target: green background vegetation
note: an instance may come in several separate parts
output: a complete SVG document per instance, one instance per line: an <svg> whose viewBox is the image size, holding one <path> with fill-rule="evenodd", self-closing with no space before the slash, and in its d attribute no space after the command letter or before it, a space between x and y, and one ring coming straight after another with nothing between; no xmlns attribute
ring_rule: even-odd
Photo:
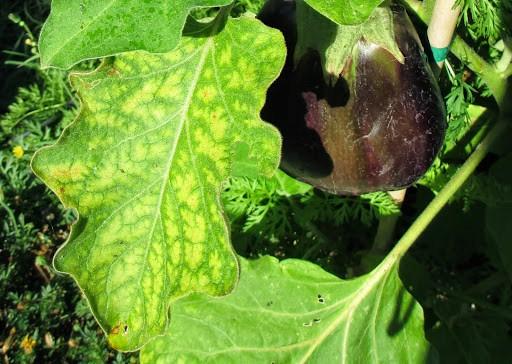
<svg viewBox="0 0 512 364"><path fill-rule="evenodd" d="M74 282L68 277L56 274L51 266L51 259L57 248L66 240L70 225L75 219L73 212L64 209L55 196L30 172L30 159L37 149L53 143L76 114L78 102L68 83L66 72L39 69L36 42L42 23L48 14L50 1L45 0L3 1L0 10L0 264L0 354L5 363L130 363L138 361L136 354L121 354L108 349L103 335ZM496 173L498 160L504 170L511 167L510 158L504 163L502 156L510 155L511 147L503 142L496 147L449 205L438 216L407 256L401 267L402 280L425 310L425 331L445 363L467 363L506 362L512 358L512 292L510 284L512 252L500 250L487 226L492 218L499 232L506 223L498 219L512 215L508 210L489 218L488 207L502 201L512 201L511 176ZM387 194L380 193L359 197L336 197L313 190L291 191L281 176L268 180L233 179L227 182L223 197L232 225L232 240L238 253L249 258L267 254L278 257L307 259L343 278L351 278L369 270L384 254L371 248L380 218L399 213ZM454 58L450 58L448 70L442 74L441 83L449 114L449 129L443 154L419 185L408 190L395 235L400 236L477 144L496 109L488 90L479 77ZM500 3L495 0L466 1L459 33L489 62L499 62L501 51L496 43L507 24ZM232 11L236 16L247 9L256 12L263 1L240 0ZM77 66L83 69L94 69L95 61ZM483 105L489 109L482 116L479 108L469 104Z"/></svg>

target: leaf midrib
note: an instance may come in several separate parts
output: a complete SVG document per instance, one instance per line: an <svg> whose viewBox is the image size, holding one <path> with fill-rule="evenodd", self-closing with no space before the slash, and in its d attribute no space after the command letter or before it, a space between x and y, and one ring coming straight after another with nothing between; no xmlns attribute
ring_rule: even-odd
<svg viewBox="0 0 512 364"><path fill-rule="evenodd" d="M386 260L369 276L369 280L357 291L353 294L354 298L346 308L342 309L337 319L335 319L317 339L311 347L300 361L301 364L305 364L321 343L334 332L344 318L348 315L348 320L351 318L353 313L357 310L357 306L362 302L381 281L382 278L391 272L396 261L394 260ZM348 321L343 334L343 338L341 362L344 364L346 360L346 356L348 332L350 325Z"/></svg>
<svg viewBox="0 0 512 364"><path fill-rule="evenodd" d="M166 189L169 182L169 176L176 153L177 147L187 119L188 112L192 103L193 96L199 80L201 76L200 70L203 68L213 40L209 39L205 44L196 67L196 72L190 84L189 91L184 99L184 103L180 114L178 128L177 126L175 137L171 146L163 172L162 177L162 181L157 202L153 223L147 239L143 262L147 262L151 245L153 244L153 239L158 220L162 225L161 216L161 209ZM137 285L141 287L142 278L146 268L144 264L140 272ZM147 299L143 299L142 302L144 313L146 310L145 304ZM164 124L168 124L171 120L167 120ZM107 308L108 306L110 300L107 300ZM136 196L140 197L141 193ZM162 124L157 127L164 126ZM150 185L153 185L157 182L155 182Z"/></svg>
<svg viewBox="0 0 512 364"><path fill-rule="evenodd" d="M374 272L370 274L367 281L362 285L360 289L345 297L331 306L322 310L329 310L338 308L344 301L351 300L349 305L341 308L341 311L333 322L316 338L305 340L292 344L276 347L264 348L266 347L242 347L238 346L212 352L208 352L208 356L237 351L272 352L276 352L289 351L295 348L302 348L311 343L311 345L304 355L298 362L302 364L307 363L311 356L325 339L333 333L339 326L342 321L348 316L348 322L344 329L343 338L341 362L345 363L347 359L349 330L350 328L350 320L359 305L375 288L381 284L385 284L386 277L391 273L397 261L397 257L393 257L385 261ZM202 321L188 315L183 315L188 319L192 319L207 325ZM279 315L298 317L296 315L284 313L279 313ZM191 350L186 351L206 354L201 351ZM236 310L245 310L240 307L236 307ZM311 312L305 314L310 317ZM182 316L180 313L176 315ZM262 311L258 309L255 311Z"/></svg>
<svg viewBox="0 0 512 364"><path fill-rule="evenodd" d="M193 96L202 73L200 72L203 68L208 54L213 41L212 41L211 37L205 44L198 63L196 67L196 72L192 81L184 103L176 134L169 152L167 160L162 177L162 184L160 190L156 208L155 209L155 215L152 228L151 229L144 257L144 262L146 262L157 221L161 216L161 209L163 200L169 181L170 172L176 153L177 146L180 140L190 107ZM142 272L139 278L139 286L142 279Z"/></svg>

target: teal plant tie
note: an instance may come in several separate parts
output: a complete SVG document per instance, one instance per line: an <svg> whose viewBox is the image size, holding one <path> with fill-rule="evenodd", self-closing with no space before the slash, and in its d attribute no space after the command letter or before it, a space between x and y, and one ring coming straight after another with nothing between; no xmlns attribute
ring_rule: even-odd
<svg viewBox="0 0 512 364"><path fill-rule="evenodd" d="M449 46L441 48L431 47L435 62L442 62L446 59L449 52L450 47Z"/></svg>

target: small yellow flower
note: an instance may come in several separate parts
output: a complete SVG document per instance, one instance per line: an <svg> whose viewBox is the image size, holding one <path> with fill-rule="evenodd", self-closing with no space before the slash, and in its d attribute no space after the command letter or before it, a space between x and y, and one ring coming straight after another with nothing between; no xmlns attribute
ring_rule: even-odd
<svg viewBox="0 0 512 364"><path fill-rule="evenodd" d="M18 145L14 147L13 146L12 152L15 157L19 159L23 157L24 153L24 150L22 146Z"/></svg>
<svg viewBox="0 0 512 364"><path fill-rule="evenodd" d="M22 340L20 344L20 347L24 350L25 354L31 354L33 351L33 349L36 345L36 340L26 335Z"/></svg>

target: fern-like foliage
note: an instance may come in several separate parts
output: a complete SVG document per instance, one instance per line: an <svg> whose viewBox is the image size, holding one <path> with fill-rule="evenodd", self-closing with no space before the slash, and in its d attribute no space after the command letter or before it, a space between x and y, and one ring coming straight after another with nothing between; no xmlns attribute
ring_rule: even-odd
<svg viewBox="0 0 512 364"><path fill-rule="evenodd" d="M447 72L451 85L450 92L446 95L445 100L447 108L448 120L448 128L446 132L444 147L445 151L447 145L455 144L460 137L468 130L470 122L470 116L468 112L468 108L471 103L474 102L474 94L478 91L466 80L467 76L463 66L459 66L455 70L449 62L446 63Z"/></svg>
<svg viewBox="0 0 512 364"><path fill-rule="evenodd" d="M461 16L462 21L467 30L469 35L475 40L495 42L500 38L502 32L509 31L504 27L503 16L511 9L511 2L507 0L502 1L498 0L460 0L458 4L462 7Z"/></svg>
<svg viewBox="0 0 512 364"><path fill-rule="evenodd" d="M232 178L226 182L222 196L225 208L234 227L239 226L242 231L258 235L273 241L277 241L284 237L313 223L318 225L331 224L338 226L354 221L358 221L369 227L378 217L394 214L399 214L400 210L391 197L386 192L379 192L367 194L360 196L336 196L318 191L309 186L294 180L279 171L272 179L264 179Z"/></svg>
<svg viewBox="0 0 512 364"><path fill-rule="evenodd" d="M349 196L343 197L322 193L310 192L301 199L304 206L305 215L304 218L314 221L323 222L328 222L337 226L343 225L352 221L359 221L369 227L378 217L401 213L396 204L388 194L384 192L376 192L354 197Z"/></svg>
<svg viewBox="0 0 512 364"><path fill-rule="evenodd" d="M475 202L481 202L488 206L496 206L508 203L512 203L512 186L502 183L492 176L486 173L471 175L466 182L452 197L452 202L457 201L463 201L463 210L468 211ZM443 162L438 157L430 169L422 178L418 184L428 187L436 195L457 171L459 166Z"/></svg>
<svg viewBox="0 0 512 364"><path fill-rule="evenodd" d="M267 179L263 178L255 179L241 178L231 178L226 182L223 197L224 204L227 212L233 224L240 224L243 232L254 230L258 230L265 235L272 236L283 236L291 232L291 225L289 220L290 206L287 202L288 193L280 189L277 178Z"/></svg>
<svg viewBox="0 0 512 364"><path fill-rule="evenodd" d="M65 80L65 73L54 70L42 71L38 72L39 82L20 88L14 102L9 105L8 112L0 117L0 129L3 135L17 135L16 130L24 130L31 127L34 123L38 126L42 124L47 125L60 120L75 104L72 94Z"/></svg>

